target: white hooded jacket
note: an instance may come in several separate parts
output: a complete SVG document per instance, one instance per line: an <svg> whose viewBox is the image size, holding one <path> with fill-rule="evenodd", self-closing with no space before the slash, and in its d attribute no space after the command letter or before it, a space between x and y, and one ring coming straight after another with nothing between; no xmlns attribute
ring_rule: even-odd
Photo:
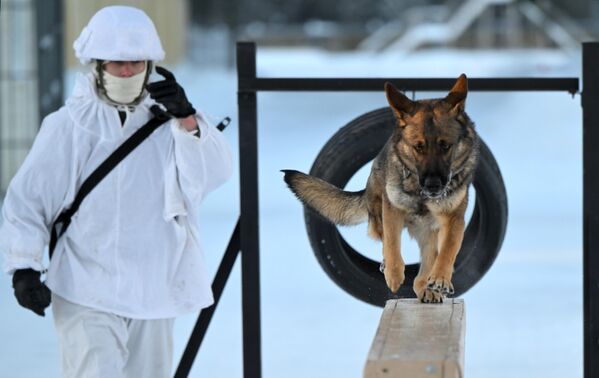
<svg viewBox="0 0 599 378"><path fill-rule="evenodd" d="M132 318L145 319L168 318L211 305L213 300L202 251L198 239L197 220L194 208L205 195L226 180L233 170L230 148L219 130L206 123L205 117L197 115L200 138L185 131L176 119L169 121L154 132L99 183L83 201L65 234L59 239L48 269L46 284L56 294L72 302ZM30 152L9 186L3 208L3 221L0 238L5 257L5 272L10 273L17 269L28 268L42 271L44 247L49 243L49 230L55 218L71 204L81 184L99 164L125 140L152 117L149 107L156 103L148 97L132 111L127 110L127 119L122 127L117 109L103 101L97 96L93 74L79 74L73 94L62 108L46 117Z"/></svg>

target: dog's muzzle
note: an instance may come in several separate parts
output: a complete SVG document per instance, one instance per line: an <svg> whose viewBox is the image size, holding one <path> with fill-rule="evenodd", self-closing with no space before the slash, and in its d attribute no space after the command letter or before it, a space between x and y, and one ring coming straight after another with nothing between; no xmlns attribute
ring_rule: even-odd
<svg viewBox="0 0 599 378"><path fill-rule="evenodd" d="M422 193L425 197L430 198L438 198L443 196L447 194L448 185L451 179L451 175L447 180L443 180L442 176L435 175L431 175L424 178L421 182Z"/></svg>

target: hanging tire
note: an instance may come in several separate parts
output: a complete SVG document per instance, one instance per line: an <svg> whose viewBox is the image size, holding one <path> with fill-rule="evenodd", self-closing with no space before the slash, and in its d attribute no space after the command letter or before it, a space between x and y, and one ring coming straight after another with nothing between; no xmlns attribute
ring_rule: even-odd
<svg viewBox="0 0 599 378"><path fill-rule="evenodd" d="M465 231L464 239L454 267L453 283L456 297L461 295L479 281L492 265L501 247L506 229L508 212L505 186L498 166L491 152L481 139L479 163L473 181L473 186L476 192L474 210ZM342 236L335 225L327 221L311 210L306 208L304 213L306 226L311 245L319 263L332 280L344 290L353 296L368 303L383 307L387 299L395 298L415 298L412 286L419 269L419 264L407 264L405 271L405 281L396 294L392 294L387 287L383 274L379 271L380 261L374 261L355 250ZM310 171L310 175L318 177L343 189L357 171L374 159L390 136L395 126L395 119L390 108L381 108L362 115L350 122L331 137L319 153Z"/></svg>

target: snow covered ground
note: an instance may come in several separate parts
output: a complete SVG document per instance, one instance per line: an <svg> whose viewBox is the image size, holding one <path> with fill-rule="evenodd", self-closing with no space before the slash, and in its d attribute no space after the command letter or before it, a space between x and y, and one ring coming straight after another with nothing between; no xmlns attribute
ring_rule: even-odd
<svg viewBox="0 0 599 378"><path fill-rule="evenodd" d="M466 108L499 163L507 189L510 216L503 248L493 267L477 285L464 295L467 317L465 376L489 378L520 377L574 377L582 375L582 146L580 98L563 93L500 93L470 92ZM386 104L383 92L373 93L265 93L258 95L262 322L263 377L280 378L319 377L338 378L360 377L382 310L352 298L330 281L313 256L303 225L302 207L284 185L279 169L290 168L308 171L320 148L336 130L355 117ZM580 60L549 51L478 51L433 50L406 55L372 55L361 53L331 53L308 49L258 49L258 76L319 77L456 77L464 71L469 77L514 77L580 76ZM50 315L43 319L18 307L12 295L8 277L0 277L0 337L0 377L59 377L59 355ZM191 373L197 377L242 377L240 271L237 263ZM194 104L219 119L230 115L234 121L224 133L238 153L235 71L199 67L188 62L172 68ZM215 271L239 214L238 175L206 199L202 209L202 228L210 268ZM176 321L175 362L179 359L198 314L191 314ZM365 228L357 227L344 231L351 242L364 247L371 258L378 258L381 246L366 239ZM445 95L441 93L415 93L417 98ZM408 251L409 261L414 261L415 251Z"/></svg>

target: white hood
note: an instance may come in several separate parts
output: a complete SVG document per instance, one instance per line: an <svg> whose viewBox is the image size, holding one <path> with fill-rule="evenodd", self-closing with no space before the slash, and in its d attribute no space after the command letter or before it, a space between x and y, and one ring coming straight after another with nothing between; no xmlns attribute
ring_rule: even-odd
<svg viewBox="0 0 599 378"><path fill-rule="evenodd" d="M80 35L73 45L76 57L84 64L88 64L94 59L121 61L147 60L156 61L163 60L165 54L153 22L144 12L136 8L124 6L110 6L101 9L91 18L87 26L83 28Z"/></svg>

